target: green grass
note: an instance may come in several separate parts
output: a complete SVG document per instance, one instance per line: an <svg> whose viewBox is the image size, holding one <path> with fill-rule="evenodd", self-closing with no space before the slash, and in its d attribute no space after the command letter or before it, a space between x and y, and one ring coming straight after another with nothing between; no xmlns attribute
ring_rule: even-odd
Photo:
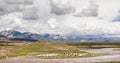
<svg viewBox="0 0 120 63"><path fill-rule="evenodd" d="M10 57L25 56L33 56L43 54L58 53L62 55L62 54L67 52L68 53L72 53L70 52L75 53L86 53L84 52L78 51L80 50L74 47L71 47L65 44L61 43L48 43L44 42L46 43L42 42L40 43L32 43L28 45L23 45L9 46L5 45L7 46L0 46L1 51L2 50L6 50L10 52L12 54L7 54L6 56ZM5 56L0 56L0 58L5 58ZM30 54L33 53L35 54Z"/></svg>
<svg viewBox="0 0 120 63"><path fill-rule="evenodd" d="M92 49L90 48L94 49L105 48L120 48L120 42L69 42L71 43L67 42L66 44L68 44L70 46L77 46L75 47L80 48L85 49L83 48Z"/></svg>
<svg viewBox="0 0 120 63"><path fill-rule="evenodd" d="M94 54L96 53L92 54L94 53L85 53L87 54L83 56L71 55L69 54L71 53L62 54L64 53L61 54L57 56L44 57L40 57L40 58L49 59L59 59L72 58L83 58L94 57L108 55L106 54L100 54L102 53L98 54L100 53ZM79 54L78 52L77 54ZM83 54L84 54L84 53L83 52Z"/></svg>
<svg viewBox="0 0 120 63"><path fill-rule="evenodd" d="M101 63L120 63L120 62L98 62Z"/></svg>
<svg viewBox="0 0 120 63"><path fill-rule="evenodd" d="M97 45L106 45L104 46L109 45L113 45L111 46L116 45L120 46L117 44L119 43L109 43L111 44L107 43L88 43L72 42L73 43L69 42L65 42L67 43L61 42L57 43L53 42L39 42L31 43L21 42L17 44L22 44L20 45L16 45L16 42L9 42L11 43L7 43L1 46L0 45L0 50L4 50L9 52L9 54L6 53L5 55L1 55L0 58L1 59L6 58L6 56L10 57L8 58L21 56L26 57L35 57L48 59L59 58L75 58L90 57L99 56L108 55L106 54L97 53L95 54L96 53L92 54L94 53L89 53L81 51L79 50L81 49L93 47L94 44L94 46ZM46 56L48 57L44 56L40 56L38 55L52 54L54 53L59 55L55 56ZM83 54L82 56L78 56L79 54ZM3 42L0 43L3 44ZM84 46L86 47L83 47ZM81 48L82 47L84 48Z"/></svg>
<svg viewBox="0 0 120 63"><path fill-rule="evenodd" d="M85 46L92 45L120 45L120 42L67 42L68 45L80 46L84 46L87 45Z"/></svg>
<svg viewBox="0 0 120 63"><path fill-rule="evenodd" d="M115 49L118 50L120 50L120 48Z"/></svg>

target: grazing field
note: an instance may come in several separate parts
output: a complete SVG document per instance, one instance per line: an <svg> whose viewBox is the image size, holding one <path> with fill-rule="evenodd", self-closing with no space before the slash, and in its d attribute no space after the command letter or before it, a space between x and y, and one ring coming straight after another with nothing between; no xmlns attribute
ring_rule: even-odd
<svg viewBox="0 0 120 63"><path fill-rule="evenodd" d="M1 40L0 45L0 63L2 62L5 63L13 63L13 60L16 63L40 63L38 62L45 63L67 63L65 62L72 63L118 63L120 62L119 58L120 60L120 50L119 52L120 48L120 43L114 42L107 43L103 42L97 42L99 43L95 42L2 42Z"/></svg>
<svg viewBox="0 0 120 63"><path fill-rule="evenodd" d="M83 48L92 49L107 48L120 48L120 42L74 42L68 43L70 42L66 43L71 46L76 46L78 48L85 49Z"/></svg>
<svg viewBox="0 0 120 63"><path fill-rule="evenodd" d="M120 63L120 62L99 62L102 63Z"/></svg>
<svg viewBox="0 0 120 63"><path fill-rule="evenodd" d="M80 50L88 49L92 49L96 48L94 49L99 48L97 49L102 48L118 48L120 47L120 43L101 43L103 42L97 43L91 43L93 42L89 43L85 42L84 43L78 42L57 42L59 43L51 42L34 42L36 43L30 42L0 42L0 59L9 58L17 57L24 58L35 58L50 59L55 59L59 58L57 59L64 58L80 58L91 57L100 56L109 55L105 53L91 53L83 51Z"/></svg>

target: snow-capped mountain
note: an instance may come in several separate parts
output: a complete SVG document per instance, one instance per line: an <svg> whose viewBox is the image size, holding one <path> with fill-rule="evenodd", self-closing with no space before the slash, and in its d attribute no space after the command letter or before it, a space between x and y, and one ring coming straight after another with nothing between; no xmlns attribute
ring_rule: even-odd
<svg viewBox="0 0 120 63"><path fill-rule="evenodd" d="M104 35L86 35L74 36L70 36L55 34L57 35L53 34L36 34L28 32L24 32L24 33L17 31L11 30L8 30L0 32L0 37L15 41L28 41L32 42L43 41L47 42L45 41L54 42L120 42L120 37L114 37L110 36L112 37L107 37Z"/></svg>

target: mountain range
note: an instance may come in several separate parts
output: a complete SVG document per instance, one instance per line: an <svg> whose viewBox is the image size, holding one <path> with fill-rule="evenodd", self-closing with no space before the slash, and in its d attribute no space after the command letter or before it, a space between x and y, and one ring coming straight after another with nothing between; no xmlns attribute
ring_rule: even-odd
<svg viewBox="0 0 120 63"><path fill-rule="evenodd" d="M12 30L7 30L0 32L0 38L7 40L14 41L21 41L36 42L120 42L120 37L115 36L117 37L109 36L111 37L107 37L103 34L104 35L84 35L74 36L70 36L55 34L46 34L48 33L44 34L38 34L29 32L25 32L23 33L18 31Z"/></svg>

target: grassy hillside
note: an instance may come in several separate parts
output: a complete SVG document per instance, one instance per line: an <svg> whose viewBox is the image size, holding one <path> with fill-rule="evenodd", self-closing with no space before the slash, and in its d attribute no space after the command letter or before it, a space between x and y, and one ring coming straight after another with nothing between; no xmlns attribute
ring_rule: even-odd
<svg viewBox="0 0 120 63"><path fill-rule="evenodd" d="M79 46L92 45L120 45L120 42L67 42L67 44L72 45Z"/></svg>
<svg viewBox="0 0 120 63"><path fill-rule="evenodd" d="M120 62L98 62L101 63L120 63Z"/></svg>
<svg viewBox="0 0 120 63"><path fill-rule="evenodd" d="M0 59L4 58L17 57L23 57L34 58L38 57L36 58L46 58L44 59L49 58L49 59L56 58L74 58L89 57L96 56L107 55L105 54L100 54L98 53L94 54L96 53L92 54L94 53L89 53L81 51L79 50L86 48L90 48L97 45L118 45L118 43L113 43L109 44L103 43L94 43L96 44L92 43L78 43L80 42L76 43L67 42L63 43L65 42L60 43L59 41L59 43L51 42L37 42L33 43L29 42L30 43L26 42L18 42L20 43L12 42L0 42L0 54L1 52L0 57ZM85 47L82 47L83 46Z"/></svg>
<svg viewBox="0 0 120 63"><path fill-rule="evenodd" d="M70 46L75 46L75 47L83 49L84 48L90 48L94 49L95 47L95 49L102 48L120 48L120 42L69 42L65 43L68 44Z"/></svg>

